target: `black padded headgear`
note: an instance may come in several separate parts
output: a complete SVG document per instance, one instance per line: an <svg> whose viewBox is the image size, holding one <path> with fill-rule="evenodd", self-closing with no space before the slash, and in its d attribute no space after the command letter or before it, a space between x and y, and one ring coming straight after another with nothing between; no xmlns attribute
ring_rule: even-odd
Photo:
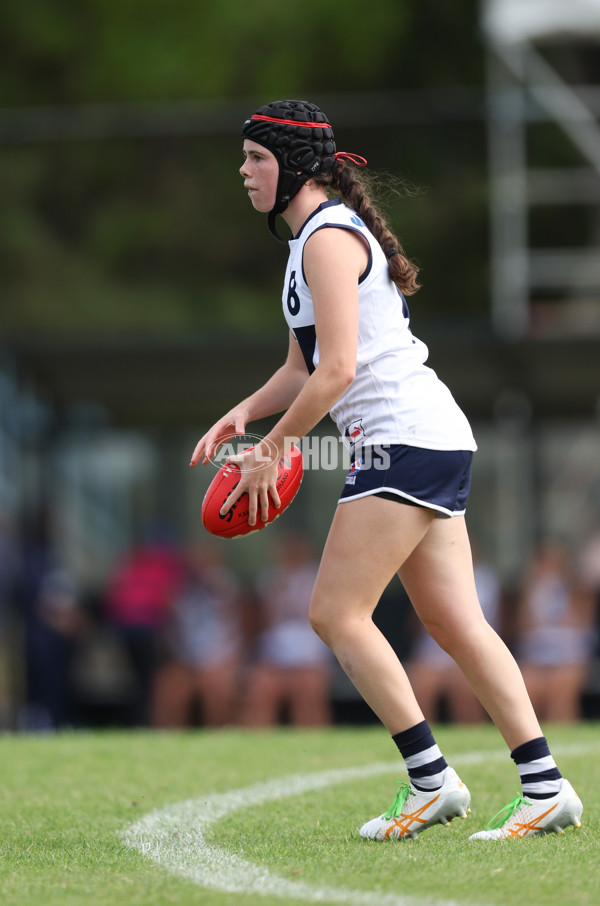
<svg viewBox="0 0 600 906"><path fill-rule="evenodd" d="M318 173L330 171L334 166L336 148L333 131L324 113L314 104L299 100L285 100L273 102L261 107L244 122L242 136L268 148L275 156L279 164L279 175L274 206L268 215L269 230L278 240L282 241L275 228L276 215L283 211L307 180Z"/></svg>

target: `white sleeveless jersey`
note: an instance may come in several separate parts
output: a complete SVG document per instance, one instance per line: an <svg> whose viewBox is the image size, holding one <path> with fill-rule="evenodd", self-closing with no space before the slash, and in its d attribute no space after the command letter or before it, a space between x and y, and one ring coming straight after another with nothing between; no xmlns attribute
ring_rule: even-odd
<svg viewBox="0 0 600 906"><path fill-rule="evenodd" d="M329 227L348 229L361 235L369 245L369 264L359 281L358 346L356 376L330 412L340 432L350 444L365 443L377 445L397 443L437 450L477 450L469 423L448 389L425 363L429 353L426 345L412 335L409 325L409 311L405 300L389 277L388 262L378 242L355 212L336 199L323 203L306 221L296 237L289 241L290 253L286 271L283 298L283 309L286 320L302 351L309 373L313 372L320 362L312 298L304 275L303 254L305 242L315 231Z"/></svg>

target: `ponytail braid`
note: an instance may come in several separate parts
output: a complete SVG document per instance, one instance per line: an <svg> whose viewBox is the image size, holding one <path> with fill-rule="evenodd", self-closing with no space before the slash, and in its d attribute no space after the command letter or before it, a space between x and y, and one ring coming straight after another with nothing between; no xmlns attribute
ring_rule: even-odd
<svg viewBox="0 0 600 906"><path fill-rule="evenodd" d="M384 217L376 208L370 197L370 188L364 175L357 173L353 167L347 165L341 160L336 160L332 170L325 173L320 173L313 177L314 181L340 195L344 202L357 213L378 241L388 260L389 273L392 280L404 295L413 295L420 287L418 280L418 266L407 258L400 243L389 227Z"/></svg>

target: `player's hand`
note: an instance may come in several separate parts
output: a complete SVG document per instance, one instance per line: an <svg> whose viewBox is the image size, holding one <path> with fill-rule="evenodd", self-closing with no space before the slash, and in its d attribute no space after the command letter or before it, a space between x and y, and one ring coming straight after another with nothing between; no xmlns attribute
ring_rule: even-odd
<svg viewBox="0 0 600 906"><path fill-rule="evenodd" d="M247 418L246 412L239 407L230 411L211 427L199 441L195 448L189 465L193 467L201 461L204 465L211 460L222 445L236 436L244 435Z"/></svg>
<svg viewBox="0 0 600 906"><path fill-rule="evenodd" d="M249 450L227 458L227 463L239 465L240 471L240 481L221 508L220 513L224 517L229 510L240 498L244 493L248 494L249 501L248 508L248 522L252 527L256 524L259 508L262 521L267 522L270 497L277 509L281 505L277 487L279 456L265 444L261 443Z"/></svg>

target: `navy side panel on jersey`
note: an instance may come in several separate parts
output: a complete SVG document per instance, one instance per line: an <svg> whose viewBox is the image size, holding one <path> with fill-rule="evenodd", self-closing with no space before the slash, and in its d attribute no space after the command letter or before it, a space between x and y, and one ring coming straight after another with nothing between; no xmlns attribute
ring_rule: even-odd
<svg viewBox="0 0 600 906"><path fill-rule="evenodd" d="M315 324L302 327L294 327L293 332L298 342L308 370L310 376L315 370L314 360L313 362L316 344L316 333Z"/></svg>
<svg viewBox="0 0 600 906"><path fill-rule="evenodd" d="M401 299L402 303L402 308L403 316L408 320L410 320L410 314L407 302L405 297L398 287L396 287L398 293Z"/></svg>

